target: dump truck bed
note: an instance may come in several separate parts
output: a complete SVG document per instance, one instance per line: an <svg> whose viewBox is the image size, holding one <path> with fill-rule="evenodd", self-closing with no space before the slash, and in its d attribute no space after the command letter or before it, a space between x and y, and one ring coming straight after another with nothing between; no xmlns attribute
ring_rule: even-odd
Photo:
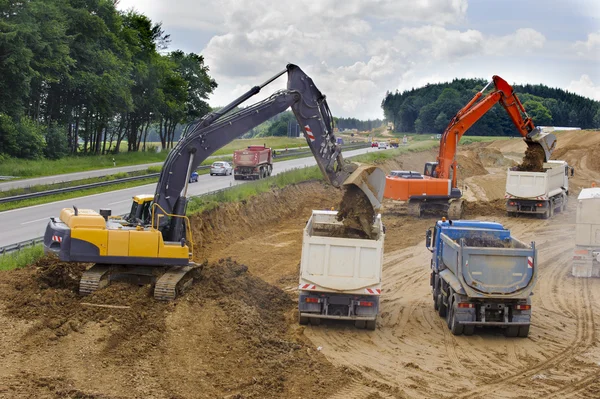
<svg viewBox="0 0 600 399"><path fill-rule="evenodd" d="M357 233L353 233L344 227L342 223L336 220L337 211L314 211L304 230L300 272L300 287L307 286L316 291L365 294L367 289L380 289L381 283L381 273L383 261L383 248L384 234L380 215L378 215L373 226L374 239L360 238Z"/></svg>
<svg viewBox="0 0 600 399"><path fill-rule="evenodd" d="M529 297L535 283L536 271L536 252L533 246L529 246L509 235L508 231L479 230L467 232L463 235L456 235L456 231L453 238L442 232L442 258L447 269L440 274L453 274L445 278L455 279L463 289L466 295L472 298L489 298L498 297L502 298L523 299Z"/></svg>

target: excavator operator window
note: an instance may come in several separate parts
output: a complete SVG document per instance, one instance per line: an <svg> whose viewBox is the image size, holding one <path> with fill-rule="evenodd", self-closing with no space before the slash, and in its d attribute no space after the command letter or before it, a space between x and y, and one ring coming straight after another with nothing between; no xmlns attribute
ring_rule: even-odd
<svg viewBox="0 0 600 399"><path fill-rule="evenodd" d="M435 174L435 170L438 164L437 162L428 162L425 164L424 175L426 176L430 176L435 177L434 174Z"/></svg>

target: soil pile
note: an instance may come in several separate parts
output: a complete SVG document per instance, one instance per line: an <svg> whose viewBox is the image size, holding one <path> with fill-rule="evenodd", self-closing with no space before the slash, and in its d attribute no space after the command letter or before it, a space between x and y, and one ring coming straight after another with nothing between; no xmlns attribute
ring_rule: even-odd
<svg viewBox="0 0 600 399"><path fill-rule="evenodd" d="M354 230L358 233L367 237L371 238L372 234L372 227L375 215L373 207L365 193L361 189L354 185L347 185L344 189L344 193L341 201L339 205L339 210L337 216L337 220L342 222L348 229Z"/></svg>
<svg viewBox="0 0 600 399"><path fill-rule="evenodd" d="M480 159L474 154L469 154L467 155L457 155L458 169L459 170L458 175L460 179L465 179L474 176L484 175L489 174L485 167L482 163Z"/></svg>
<svg viewBox="0 0 600 399"><path fill-rule="evenodd" d="M516 170L520 171L531 172L544 172L543 165L545 158L545 153L543 148L538 144L530 144L528 146L521 164L517 165Z"/></svg>
<svg viewBox="0 0 600 399"><path fill-rule="evenodd" d="M476 153L483 166L488 167L503 167L512 166L516 163L510 159L505 157L498 149L489 147L483 147L478 149Z"/></svg>
<svg viewBox="0 0 600 399"><path fill-rule="evenodd" d="M197 276L197 280L183 297L169 304L153 300L151 286L137 287L122 283L115 283L87 297L81 297L72 290L82 269L71 270L72 278L60 274L57 270L68 270L69 265L46 259L41 262L21 270L2 273L0 283L0 325L26 322L27 327L18 335L3 335L5 340L12 339L10 352L0 357L1 370L12 371L8 374L0 372L0 398L5 393L10 397L17 393L23 397L86 397L111 398L146 397L209 398L284 398L328 395L334 388L330 381L346 383L348 378L341 370L333 367L303 336L293 317L296 304L288 294L249 273L247 267L227 259L204 266Z"/></svg>
<svg viewBox="0 0 600 399"><path fill-rule="evenodd" d="M472 218L480 216L506 216L506 199L495 199L490 201L464 201L465 208L464 209L464 218Z"/></svg>

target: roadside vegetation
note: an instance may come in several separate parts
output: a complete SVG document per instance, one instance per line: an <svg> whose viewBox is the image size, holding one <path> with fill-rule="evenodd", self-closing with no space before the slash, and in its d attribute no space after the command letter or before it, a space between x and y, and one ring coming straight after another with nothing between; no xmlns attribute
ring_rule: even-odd
<svg viewBox="0 0 600 399"><path fill-rule="evenodd" d="M5 271L24 267L33 263L43 256L44 256L43 250L43 246L40 244L34 246L21 249L21 250L2 255L0 255L0 271Z"/></svg>

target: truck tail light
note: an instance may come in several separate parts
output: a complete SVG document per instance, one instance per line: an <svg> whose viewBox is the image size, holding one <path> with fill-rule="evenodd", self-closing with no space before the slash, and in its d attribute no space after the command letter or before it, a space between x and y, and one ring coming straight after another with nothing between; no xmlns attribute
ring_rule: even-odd
<svg viewBox="0 0 600 399"><path fill-rule="evenodd" d="M573 260L582 260L583 258L583 257L578 255L574 255L573 258Z"/></svg>
<svg viewBox="0 0 600 399"><path fill-rule="evenodd" d="M509 205L511 206L515 206L516 204L516 203L511 201L510 203L509 201Z"/></svg>
<svg viewBox="0 0 600 399"><path fill-rule="evenodd" d="M306 299L305 297L305 302L310 303L318 303L320 299L312 297L307 297Z"/></svg>
<svg viewBox="0 0 600 399"><path fill-rule="evenodd" d="M459 308L475 308L475 304L471 303L464 302L462 303L458 303L457 306Z"/></svg>
<svg viewBox="0 0 600 399"><path fill-rule="evenodd" d="M516 305L515 308L517 310L529 310L531 309L531 305L523 304L521 305Z"/></svg>
<svg viewBox="0 0 600 399"><path fill-rule="evenodd" d="M358 306L369 307L373 307L373 302L365 301L360 301L359 303L358 301Z"/></svg>
<svg viewBox="0 0 600 399"><path fill-rule="evenodd" d="M537 207L541 207L545 204L541 203L537 203L536 205Z"/></svg>

